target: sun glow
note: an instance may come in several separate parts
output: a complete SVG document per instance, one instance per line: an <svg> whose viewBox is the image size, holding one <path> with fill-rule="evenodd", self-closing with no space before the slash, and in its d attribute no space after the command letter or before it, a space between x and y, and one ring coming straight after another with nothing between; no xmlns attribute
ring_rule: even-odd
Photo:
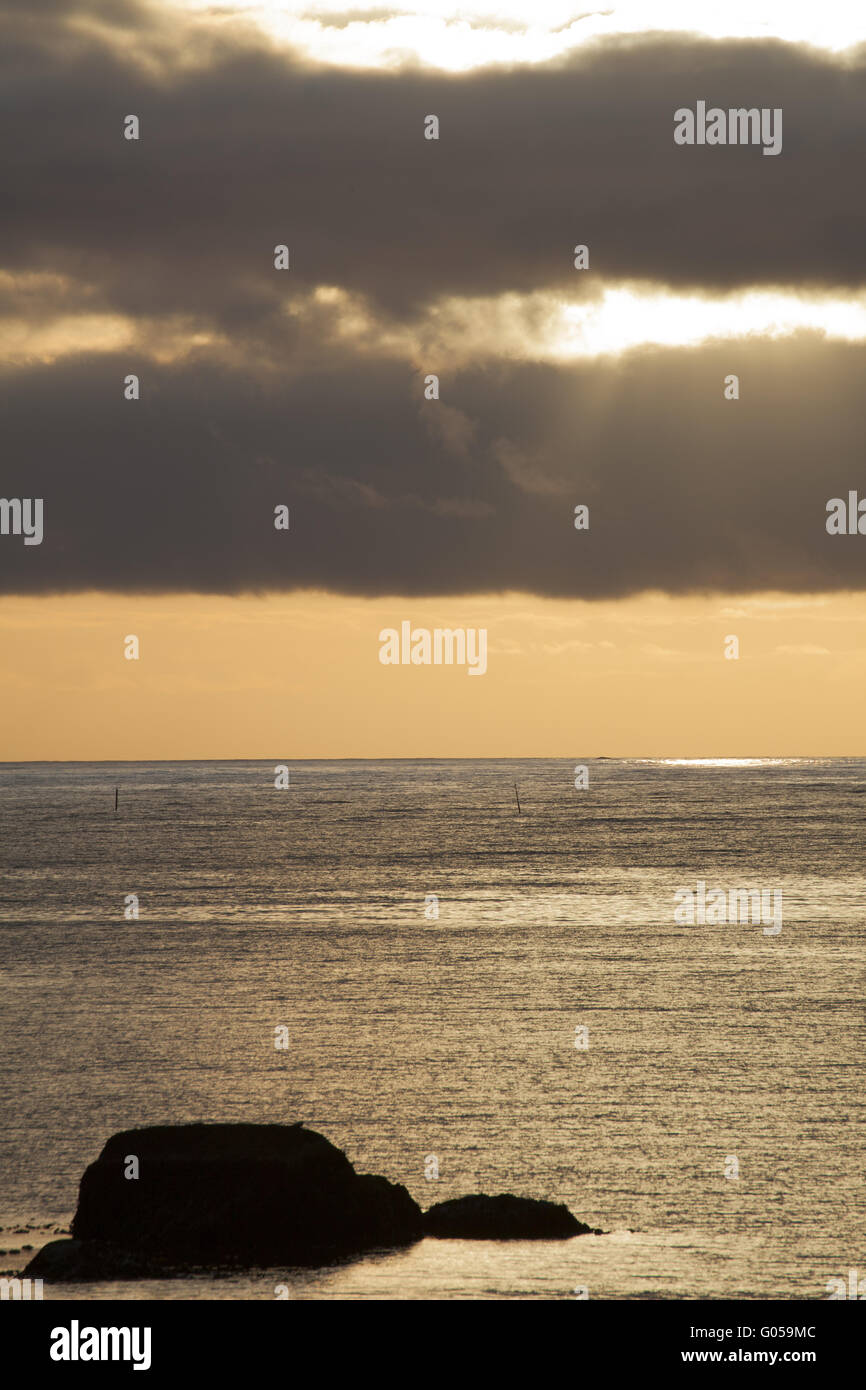
<svg viewBox="0 0 866 1390"><path fill-rule="evenodd" d="M384 318L365 298L337 286L320 285L308 296L286 300L286 319L312 323L323 306L332 313L330 324L319 328L325 339L363 354L389 354L419 361L446 354L453 365L496 357L533 361L564 362L617 354L641 347L689 347L716 340L741 340L750 336L777 339L810 330L837 341L866 342L866 292L841 299L828 294L805 297L780 290L756 290L718 298L673 293L632 284L607 287L580 303L567 303L554 292L489 296L449 296L435 302L409 323ZM212 325L188 315L133 319L117 313L70 312L28 320L21 311L0 319L0 363L48 362L84 351L103 352L131 349L160 362L179 361L195 352L240 361L255 345L234 343ZM11 295L15 277L8 277Z"/></svg>
<svg viewBox="0 0 866 1390"><path fill-rule="evenodd" d="M294 7L277 0L236 0L222 12L208 0L180 0L178 7L194 13L207 12L209 22L233 23L239 15L278 41L288 43L316 61L358 67L395 67L418 62L455 73L486 65L543 63L596 38L656 31L687 33L716 38L778 38L838 52L866 40L866 10L848 0L825 0L819 7L807 0L730 0L724 5L688 0L611 0L579 8L570 0L546 0L530 5L524 0L476 0L456 13L453 0L425 0L411 5L310 0Z"/></svg>
<svg viewBox="0 0 866 1390"><path fill-rule="evenodd" d="M804 296L779 290L759 290L719 297L683 295L636 285L620 285L603 289L591 299L569 304L555 293L543 291L525 295L514 293L488 297L444 297L408 326L380 322L360 298L334 287L320 287L315 296L335 309L335 334L363 349L427 356L447 353L451 361L471 361L483 356L500 356L539 361L563 361L621 353L642 346L689 347L717 339L741 339L752 335L775 339L810 330L841 341L866 341L866 293L840 298L829 295Z"/></svg>

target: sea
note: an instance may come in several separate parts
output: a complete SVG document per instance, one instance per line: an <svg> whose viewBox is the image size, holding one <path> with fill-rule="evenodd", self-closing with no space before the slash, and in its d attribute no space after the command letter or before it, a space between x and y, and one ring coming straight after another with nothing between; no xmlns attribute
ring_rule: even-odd
<svg viewBox="0 0 866 1390"><path fill-rule="evenodd" d="M863 1193L866 759L755 759L592 759L312 761L262 761L4 764L0 770L0 1115L0 1267L16 1273L42 1244L69 1230L82 1173L115 1131L144 1125L199 1121L304 1122L345 1151L357 1169L403 1183L422 1206L468 1193L511 1193L561 1202L600 1233L552 1243L430 1240L317 1269L265 1269L223 1277L45 1286L45 1299L331 1299L826 1300L831 1280L866 1275L866 1206ZM681 922L675 911L703 890L782 892L780 930L754 919Z"/></svg>

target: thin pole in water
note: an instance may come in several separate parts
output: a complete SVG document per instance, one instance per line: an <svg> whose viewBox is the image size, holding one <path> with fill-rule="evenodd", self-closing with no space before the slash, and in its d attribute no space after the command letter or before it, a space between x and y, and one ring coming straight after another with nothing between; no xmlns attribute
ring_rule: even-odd
<svg viewBox="0 0 866 1390"><path fill-rule="evenodd" d="M514 786L517 803L517 808L519 816L521 813L518 788L515 780Z"/></svg>
<svg viewBox="0 0 866 1390"><path fill-rule="evenodd" d="M118 807L118 789L116 786L115 791L115 799L114 810L116 814Z"/></svg>

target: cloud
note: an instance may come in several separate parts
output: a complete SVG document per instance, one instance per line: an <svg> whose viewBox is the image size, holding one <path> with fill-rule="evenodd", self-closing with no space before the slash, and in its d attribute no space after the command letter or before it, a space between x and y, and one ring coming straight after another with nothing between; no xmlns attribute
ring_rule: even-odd
<svg viewBox="0 0 866 1390"><path fill-rule="evenodd" d="M227 593L312 587L357 594L442 594L523 590L552 596L617 597L643 590L816 592L866 587L866 545L860 536L828 536L825 504L862 481L862 393L866 348L806 336L770 343L752 339L689 350L649 350L562 366L504 361L464 368L444 376L442 401L426 401L414 364L399 357L363 358L302 339L266 371L206 353L168 365L109 353L8 370L0 376L4 434L3 494L45 498L45 540L36 548L11 535L0 538L0 588L18 593L90 588ZM549 486L539 489L512 460L541 458ZM132 366L141 374L141 401L123 400L122 379ZM741 400L725 401L722 381L733 367L741 376ZM290 531L274 530L274 507L290 506ZM574 530L575 505L590 507L590 530Z"/></svg>
<svg viewBox="0 0 866 1390"><path fill-rule="evenodd" d="M383 8L360 9L356 8L339 11L311 11L301 15L300 19L310 19L325 27L342 29L352 24L375 24L392 19L407 16L408 11Z"/></svg>
<svg viewBox="0 0 866 1390"><path fill-rule="evenodd" d="M782 655L809 656L830 656L831 652L828 648L812 644L782 644L774 648L775 653Z"/></svg>
<svg viewBox="0 0 866 1390"><path fill-rule="evenodd" d="M109 310L132 314L192 314L229 331L267 324L283 296L326 284L367 295L399 315L443 297L551 290L574 297L602 280L636 279L708 293L768 284L833 288L866 284L866 191L858 172L866 128L865 52L834 57L777 41L715 41L656 35L605 40L533 68L491 68L454 76L426 70L360 72L312 65L243 23L109 1L51 8L52 18L17 5L2 18L0 67L17 137L1 150L3 188L16 188L4 220L6 269L71 276L97 288ZM721 106L784 107L784 149L770 160L757 147L677 147L673 140L673 110L702 98ZM273 247L289 244L293 269L283 274L273 269ZM122 139L122 118L132 112L142 121L139 142ZM590 245L590 272L573 270L572 247ZM440 116L440 141L422 138L427 113Z"/></svg>
<svg viewBox="0 0 866 1390"><path fill-rule="evenodd" d="M96 589L230 593L317 588L365 595L524 591L553 596L617 597L641 591L821 591L866 587L866 561L859 537L827 537L824 505L861 481L863 348L806 332L775 341L758 337L562 362L533 359L562 299L597 305L605 287L627 280L707 295L772 283L799 294L866 284L866 195L858 166L866 124L865 52L835 58L776 42L712 42L658 35L592 44L553 64L448 75L424 69L366 72L317 67L222 13L194 17L124 0L14 4L0 20L0 71L17 134L0 151L1 186L9 192L0 293L0 392L4 423L3 496L44 498L45 541L38 547L0 536L0 588L17 593ZM725 105L784 106L784 152L771 160L753 148L676 148L672 111L701 97ZM591 271L572 270L574 243L591 245ZM273 246L290 245L292 270L274 271ZM441 116L441 141L423 140L425 114ZM141 375L141 401L121 397L127 373ZM424 400L424 373L440 375L441 400ZM126 114L141 117L141 141L122 139ZM723 379L738 373L742 399L723 400ZM273 529L276 505L290 506L291 530ZM590 507L590 530L574 531L575 505Z"/></svg>

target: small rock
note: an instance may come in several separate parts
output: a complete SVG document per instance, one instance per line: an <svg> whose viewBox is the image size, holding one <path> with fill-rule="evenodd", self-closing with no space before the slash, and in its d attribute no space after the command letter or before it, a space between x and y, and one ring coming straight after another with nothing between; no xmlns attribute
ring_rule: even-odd
<svg viewBox="0 0 866 1390"><path fill-rule="evenodd" d="M494 1196L476 1194L439 1203L429 1209L424 1216L424 1234L438 1238L506 1240L533 1239L564 1239L583 1234L600 1234L590 1227L578 1221L565 1205L506 1194Z"/></svg>

